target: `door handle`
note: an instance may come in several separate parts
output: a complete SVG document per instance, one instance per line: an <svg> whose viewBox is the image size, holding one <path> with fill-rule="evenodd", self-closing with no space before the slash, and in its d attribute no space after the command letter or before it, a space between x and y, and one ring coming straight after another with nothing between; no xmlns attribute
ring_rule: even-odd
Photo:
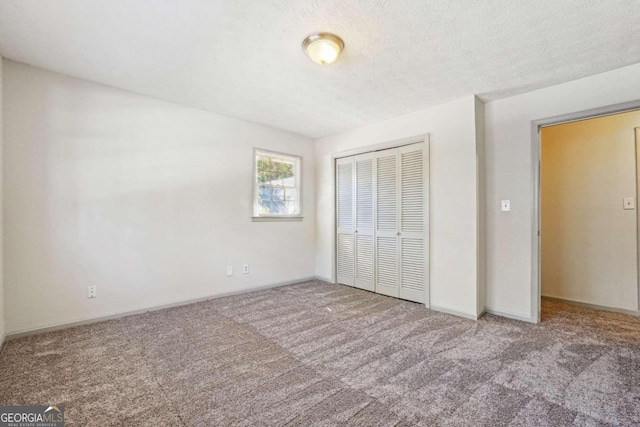
<svg viewBox="0 0 640 427"><path fill-rule="evenodd" d="M397 236L400 236L402 234L399 232L397 232Z"/></svg>

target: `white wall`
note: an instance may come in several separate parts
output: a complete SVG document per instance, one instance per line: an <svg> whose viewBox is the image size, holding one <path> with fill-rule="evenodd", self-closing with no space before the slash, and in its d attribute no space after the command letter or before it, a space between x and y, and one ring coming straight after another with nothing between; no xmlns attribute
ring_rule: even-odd
<svg viewBox="0 0 640 427"><path fill-rule="evenodd" d="M334 276L333 267L335 231L334 226L334 208L335 192L331 154L428 133L430 134L430 155L431 295L431 307L457 312L469 316L476 316L478 312L478 279L479 275L478 256L478 214L477 140L476 135L476 98L471 96L465 98L337 135L316 140L316 196L317 216L316 239L316 274L329 280Z"/></svg>
<svg viewBox="0 0 640 427"><path fill-rule="evenodd" d="M640 64L485 104L487 207L486 211L487 239L486 251L487 263L487 309L517 317L530 318L532 314L532 305L538 303L532 295L532 264L534 245L532 230L534 219L534 178L532 140L532 121L536 120L640 99ZM500 212L499 203L500 199L511 199L511 212L506 213Z"/></svg>
<svg viewBox="0 0 640 427"><path fill-rule="evenodd" d="M541 136L541 270L542 295L597 305L630 310L638 310L637 239L637 210L625 210L622 203L625 197L636 198L636 168L635 127L640 126L640 112L636 111L542 128Z"/></svg>
<svg viewBox="0 0 640 427"><path fill-rule="evenodd" d="M5 286L7 333L12 333L288 281L314 276L314 145L311 140L296 135L138 95L11 62L4 62L5 161ZM252 153L253 146L303 156L304 221L300 222L251 223ZM87 299L87 285L98 285L98 299ZM236 275L227 279L225 266L234 264ZM242 263L251 264L250 275L240 273Z"/></svg>

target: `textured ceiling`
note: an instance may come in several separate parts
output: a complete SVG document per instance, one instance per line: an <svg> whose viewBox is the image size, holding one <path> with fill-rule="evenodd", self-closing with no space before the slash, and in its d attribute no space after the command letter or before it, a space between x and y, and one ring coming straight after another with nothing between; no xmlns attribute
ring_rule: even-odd
<svg viewBox="0 0 640 427"><path fill-rule="evenodd" d="M640 62L640 0L216 0L0 0L0 54L6 58L97 82L314 137L332 134L472 94L491 100ZM344 38L347 49L335 65L324 68L311 62L302 52L300 43L307 34L318 31L334 32Z"/></svg>

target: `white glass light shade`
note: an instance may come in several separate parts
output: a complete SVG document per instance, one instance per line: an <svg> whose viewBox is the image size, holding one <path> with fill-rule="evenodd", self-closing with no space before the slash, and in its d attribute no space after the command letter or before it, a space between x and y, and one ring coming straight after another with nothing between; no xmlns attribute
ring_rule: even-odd
<svg viewBox="0 0 640 427"><path fill-rule="evenodd" d="M322 65L327 65L335 62L344 48L344 42L338 36L328 33L318 33L308 36L303 42L303 47L308 56L315 62Z"/></svg>

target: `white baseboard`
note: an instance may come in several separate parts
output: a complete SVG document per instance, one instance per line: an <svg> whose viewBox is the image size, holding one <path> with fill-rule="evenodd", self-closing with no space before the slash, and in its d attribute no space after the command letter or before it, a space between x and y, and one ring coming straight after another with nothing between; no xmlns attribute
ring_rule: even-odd
<svg viewBox="0 0 640 427"><path fill-rule="evenodd" d="M336 282L330 278L328 278L320 276L315 276L315 279L318 280L334 284Z"/></svg>
<svg viewBox="0 0 640 427"><path fill-rule="evenodd" d="M138 314L191 304L230 296L242 294L284 286L314 280L322 280L314 276L295 280L283 282L230 292L227 292L209 296L180 301L173 303L165 304L129 311L116 313L104 316L89 318L31 329L7 333L3 339L3 342L12 340L28 336L40 334L104 321L116 319Z"/></svg>
<svg viewBox="0 0 640 427"><path fill-rule="evenodd" d="M3 333L1 338L0 341L0 355L1 353L3 348L6 340L6 334Z"/></svg>
<svg viewBox="0 0 640 427"><path fill-rule="evenodd" d="M565 303L577 306L594 309L596 310L612 312L631 315L634 316L640 316L640 311L611 307L594 304L581 301L574 300L556 297L546 295L542 295L542 298L552 301L556 301Z"/></svg>
<svg viewBox="0 0 640 427"><path fill-rule="evenodd" d="M493 309L487 307L485 311L488 314L507 318L521 321L529 323L539 323L530 317L524 315Z"/></svg>
<svg viewBox="0 0 640 427"><path fill-rule="evenodd" d="M483 316L484 312L479 314L475 314L467 313L447 308L437 306L433 305L430 305L429 309L440 312L456 316L461 317L472 320L477 320Z"/></svg>

